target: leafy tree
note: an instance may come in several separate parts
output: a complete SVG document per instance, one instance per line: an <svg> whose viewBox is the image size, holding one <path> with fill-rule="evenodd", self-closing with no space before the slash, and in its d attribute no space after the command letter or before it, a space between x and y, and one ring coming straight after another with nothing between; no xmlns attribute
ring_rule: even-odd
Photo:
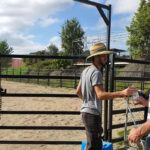
<svg viewBox="0 0 150 150"><path fill-rule="evenodd" d="M77 55L82 54L83 50L84 43L82 43L84 42L78 39L82 39L84 36L84 32L81 26L77 20L78 19L74 18L70 20L67 20L63 26L62 27L61 35L62 47L64 49L65 55Z"/></svg>
<svg viewBox="0 0 150 150"><path fill-rule="evenodd" d="M146 59L144 60L150 59L150 0L146 1L147 0L141 0L138 10L135 14L129 27L126 27L126 28L129 33L129 39L127 41L127 45L129 46L128 50L129 48L131 55L133 58L137 58L142 57Z"/></svg>
<svg viewBox="0 0 150 150"><path fill-rule="evenodd" d="M27 66L32 66L32 65L44 60L45 59L35 58L24 58L23 61L23 63L24 61ZM47 54L46 50L42 50L42 51L33 52L28 55L38 55L42 56L43 55L47 55Z"/></svg>
<svg viewBox="0 0 150 150"><path fill-rule="evenodd" d="M52 44L48 46L47 49L47 54L50 55L57 56L58 54L59 49L53 44Z"/></svg>
<svg viewBox="0 0 150 150"><path fill-rule="evenodd" d="M0 54L4 54L8 55L13 53L13 49L11 46L10 48L7 42L8 41L1 41L0 44ZM9 58L1 58L0 61L1 67L6 67L10 66L11 63L11 59Z"/></svg>
<svg viewBox="0 0 150 150"><path fill-rule="evenodd" d="M43 59L37 58L39 59L35 58L25 58L24 61L28 67L29 66L30 68L39 69L37 68L48 69L64 69L70 66L71 62L71 60L65 59ZM30 55L47 55L47 51L43 50L44 51L39 51L34 53L30 53ZM57 54L60 56L64 56L64 53L65 52L61 51Z"/></svg>

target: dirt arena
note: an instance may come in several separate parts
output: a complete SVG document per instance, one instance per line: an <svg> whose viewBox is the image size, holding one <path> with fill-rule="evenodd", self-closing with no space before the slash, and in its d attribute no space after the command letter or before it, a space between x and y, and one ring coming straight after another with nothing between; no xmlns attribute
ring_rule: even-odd
<svg viewBox="0 0 150 150"><path fill-rule="evenodd" d="M77 98L45 98L39 97L35 98L15 97L2 97L2 110L6 110L31 111L79 111L81 106L82 101ZM71 131L63 130L65 131L55 130L0 130L0 140L12 140L31 141L29 140L36 141L60 141L82 141L86 140L85 131ZM74 116L68 115L1 115L1 119L0 124L2 126L47 126L83 126L80 115L72 115ZM6 81L2 81L2 88L7 89L7 93L47 93L52 94L56 93L75 94L75 89L61 88L51 88L51 87L22 83ZM81 145L0 145L0 150L81 150ZM125 109L125 101L118 99L114 101L114 109ZM121 123L125 122L125 114L120 115L113 116L113 121L116 125L116 123ZM114 145L114 150L119 150L120 146L118 145ZM113 133L113 137L117 137L117 129Z"/></svg>

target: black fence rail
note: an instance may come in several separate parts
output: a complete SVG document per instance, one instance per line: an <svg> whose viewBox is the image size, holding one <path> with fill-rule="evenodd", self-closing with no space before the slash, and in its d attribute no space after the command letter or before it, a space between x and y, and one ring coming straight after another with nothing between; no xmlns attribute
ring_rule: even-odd
<svg viewBox="0 0 150 150"><path fill-rule="evenodd" d="M111 59L110 74L110 91L114 91L115 87L115 84L117 87L117 81L129 84L132 82L137 83L143 82L145 85L145 82L150 81L150 78L146 76L138 77L128 77L116 76L115 73L114 68L115 70L114 62L118 61L121 62L121 61L126 62L144 64L150 64L150 62L146 62L142 61L125 59L115 58L115 56L114 55ZM55 79L60 81L65 79L67 83L69 79L70 81L75 80L76 82L79 80L79 76L75 76L75 75L71 76L63 75L41 75L40 73L37 75L15 75L15 73L11 75L7 74L3 74L1 70L0 74L0 78L3 79L24 79L33 80L31 79L40 80L49 80L50 82ZM125 113L125 110L113 110L113 101L109 101L109 110L108 107L104 110L104 114L105 114L107 110L108 117L107 122L109 124L105 124L104 127L108 131L106 136L104 137L108 137L108 140L112 142L116 142L124 139L123 138L123 137L113 139L112 136L112 130L124 127L124 124L112 124L112 119L113 115ZM53 130L84 130L84 127L76 126L77 127L71 126L0 126L0 130ZM34 115L38 114L53 115L78 115L81 113L74 111L4 111L0 110L0 114L4 114L23 115L29 114ZM58 97L62 98L63 97L68 97L75 98L78 97L74 94L43 94L31 93L33 94L27 93L7 93L7 91L1 91L0 94L0 98L5 97ZM0 141L0 144L74 144L81 144L82 141L15 141L9 140L11 141L2 140L4 141ZM60 59L80 59L82 58L80 57L65 57L67 56L63 57L42 56L20 55L1 55L0 57L5 57L26 58L39 58ZM134 108L136 109L131 109L135 112L144 111L145 115L144 114L144 119L142 120L137 121L137 123L143 123L146 119L146 113L145 108ZM128 122L129 127L130 126L134 124L131 122ZM85 59L85 57L84 57L81 59Z"/></svg>
<svg viewBox="0 0 150 150"><path fill-rule="evenodd" d="M117 85L116 85L118 81L120 82L127 83L127 85L123 87L128 87L128 84L131 85L131 83L139 83L142 85L138 87L143 90L145 89L143 85L145 84L145 81L150 81L150 77L144 76L137 77L131 76L117 76L117 74L115 72L115 67L114 63L117 62L126 62L139 64L150 65L150 62L145 61L137 60L130 59L118 58L114 55L112 55L111 58L110 75L110 90L111 92L115 91ZM109 117L108 134L108 140L112 142L118 142L124 140L124 137L114 138L112 138L112 130L115 129L123 128L126 125L123 123L117 124L113 124L113 115L121 114L126 112L126 110L113 110L113 100L109 101ZM132 111L137 112L144 112L143 120L139 120L135 122L138 124L140 124L145 122L147 118L147 108L143 108L143 107L141 108L137 108L131 109ZM133 122L128 122L128 126L132 126L133 124ZM138 73L135 71L134 71L134 72ZM127 72L129 72L128 70ZM148 82L147 84L149 84Z"/></svg>
<svg viewBox="0 0 150 150"><path fill-rule="evenodd" d="M0 79L29 79L33 79L56 80L60 80L60 81L64 79L71 80L75 80L75 84L78 79L79 81L79 77L75 76L51 75L39 75L41 74L35 75L22 75L22 73L19 75L15 75L15 72L12 72L14 73L10 75L8 74L2 74L2 70L0 68ZM84 130L84 127L80 126L8 126L4 125L6 126L0 126L0 130ZM0 93L0 101L2 101L2 97L54 97L65 98L63 97L72 98L76 98L77 96L78 95L72 94L43 94L31 93L33 94L27 93L7 93L7 89L5 90L3 90L1 84L0 85L1 88ZM10 115L8 114L15 115L35 115L39 114L50 115L79 115L80 113L81 112L73 111L4 111L0 110L0 114ZM81 141L22 141L4 140L0 140L0 144L54 144L54 145L58 144L62 145L63 144L77 145L78 143L79 145L83 142ZM85 59L85 57L81 58L82 57L63 56L65 57L55 56L42 56L24 55L0 55L0 58L6 57L13 58L40 58L59 59Z"/></svg>
<svg viewBox="0 0 150 150"><path fill-rule="evenodd" d="M76 88L79 81L79 78L81 73L81 69L42 69L24 68L2 68L2 74L4 79L4 76L6 80L10 80L19 82L32 83L37 84L50 86L55 87L61 87ZM68 78L65 78L63 77L67 75ZM57 76L59 77L56 77Z"/></svg>

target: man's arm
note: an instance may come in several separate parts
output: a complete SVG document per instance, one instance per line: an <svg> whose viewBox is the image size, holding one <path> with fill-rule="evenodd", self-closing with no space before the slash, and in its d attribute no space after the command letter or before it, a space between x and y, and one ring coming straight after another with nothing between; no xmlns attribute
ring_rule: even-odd
<svg viewBox="0 0 150 150"><path fill-rule="evenodd" d="M130 87L122 91L112 92L105 92L103 89L103 85L102 84L100 85L95 85L94 88L95 91L98 98L98 99L103 100L113 99L114 98L125 97L129 95L129 96L132 95L133 95L133 93L137 92L137 89L134 87Z"/></svg>
<svg viewBox="0 0 150 150"><path fill-rule="evenodd" d="M139 143L140 139L146 135L150 133L150 120L149 120L143 124L139 127L137 129L133 128L130 133L128 137L128 140L132 142L133 143Z"/></svg>
<svg viewBox="0 0 150 150"><path fill-rule="evenodd" d="M77 87L76 93L81 100L82 98L81 85L81 84L80 82Z"/></svg>

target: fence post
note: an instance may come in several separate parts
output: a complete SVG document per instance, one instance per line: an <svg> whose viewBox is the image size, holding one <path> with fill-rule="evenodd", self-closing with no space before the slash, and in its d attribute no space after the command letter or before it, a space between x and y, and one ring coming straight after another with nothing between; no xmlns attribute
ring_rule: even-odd
<svg viewBox="0 0 150 150"><path fill-rule="evenodd" d="M144 90L144 81L141 81L141 90ZM144 74L145 70L142 70L141 73L141 78L143 78L145 73Z"/></svg>
<svg viewBox="0 0 150 150"><path fill-rule="evenodd" d="M39 78L40 68L38 68L37 73L38 78L37 79L37 84L39 84Z"/></svg>
<svg viewBox="0 0 150 150"><path fill-rule="evenodd" d="M14 76L14 68L12 68L12 73ZM15 78L12 78L12 82L14 79Z"/></svg>
<svg viewBox="0 0 150 150"><path fill-rule="evenodd" d="M8 67L6 70L6 75L8 75ZM7 81L7 78L6 79Z"/></svg>
<svg viewBox="0 0 150 150"><path fill-rule="evenodd" d="M20 67L20 77L22 73L22 69ZM21 76L20 78L20 83L21 81Z"/></svg>
<svg viewBox="0 0 150 150"><path fill-rule="evenodd" d="M74 69L75 76L75 80L74 87L76 90L77 84L76 73L76 69Z"/></svg>
<svg viewBox="0 0 150 150"><path fill-rule="evenodd" d="M0 112L2 109L2 91L1 80L1 76L0 78ZM0 63L0 76L2 74L1 61ZM0 114L0 118L1 120L1 116Z"/></svg>
<svg viewBox="0 0 150 150"><path fill-rule="evenodd" d="M147 121L148 107L145 107L144 114L144 121L146 122ZM141 74L142 77L145 77L145 65ZM142 81L141 86L141 90L144 90L145 86L144 88L144 81Z"/></svg>
<svg viewBox="0 0 150 150"><path fill-rule="evenodd" d="M62 87L62 70L60 70L60 87Z"/></svg>
<svg viewBox="0 0 150 150"><path fill-rule="evenodd" d="M49 87L50 83L50 78L48 78L48 82L47 84ZM49 69L47 75L50 76L50 72Z"/></svg>
<svg viewBox="0 0 150 150"><path fill-rule="evenodd" d="M113 114L112 115L113 106L112 108L113 104L113 100L109 100L109 117L108 132L108 141L110 141L111 143L112 137L112 122L113 118L112 120ZM114 60L115 54L112 54L110 57L110 63L111 61L110 70L110 92L113 92L114 90Z"/></svg>
<svg viewBox="0 0 150 150"><path fill-rule="evenodd" d="M28 67L27 75L31 74L30 73L30 69ZM30 78L29 77L27 82L29 83L30 82Z"/></svg>

